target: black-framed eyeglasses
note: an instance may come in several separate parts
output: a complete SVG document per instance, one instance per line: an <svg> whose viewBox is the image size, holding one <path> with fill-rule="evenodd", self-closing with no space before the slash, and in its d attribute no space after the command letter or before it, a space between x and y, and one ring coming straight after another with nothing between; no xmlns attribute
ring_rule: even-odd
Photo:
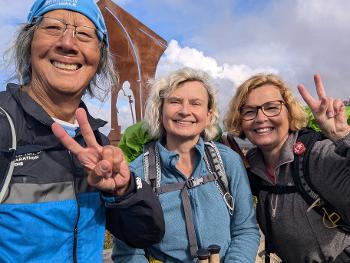
<svg viewBox="0 0 350 263"><path fill-rule="evenodd" d="M279 115L281 111L283 103L284 105L285 103L281 100L277 100L275 101L270 101L263 104L259 106L242 106L240 109L240 113L243 120L247 120L247 121L255 119L258 113L258 110L261 109L265 116L269 117L273 117Z"/></svg>
<svg viewBox="0 0 350 263"><path fill-rule="evenodd" d="M91 27L83 25L75 25L69 24L64 21L60 19L47 16L41 16L36 18L36 22L38 23L40 29L48 35L59 38L65 33L68 27L71 27L73 30L73 35L79 42L88 43L99 41L99 39L103 39L103 33L98 30L98 29Z"/></svg>

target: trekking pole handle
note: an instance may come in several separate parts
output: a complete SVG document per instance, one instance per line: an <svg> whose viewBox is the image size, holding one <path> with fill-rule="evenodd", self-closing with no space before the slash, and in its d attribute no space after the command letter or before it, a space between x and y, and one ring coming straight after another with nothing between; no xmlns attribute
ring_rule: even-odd
<svg viewBox="0 0 350 263"><path fill-rule="evenodd" d="M209 259L210 255L209 251L206 249L198 249L197 251L197 255L198 259L197 263L209 263Z"/></svg>
<svg viewBox="0 0 350 263"><path fill-rule="evenodd" d="M208 247L208 251L210 252L210 258L209 263L220 263L220 254L219 254L221 247L219 245L213 244Z"/></svg>

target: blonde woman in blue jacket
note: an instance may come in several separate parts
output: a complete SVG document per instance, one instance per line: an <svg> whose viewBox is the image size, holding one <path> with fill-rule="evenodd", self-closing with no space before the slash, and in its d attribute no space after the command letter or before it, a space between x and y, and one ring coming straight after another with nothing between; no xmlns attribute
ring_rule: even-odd
<svg viewBox="0 0 350 263"><path fill-rule="evenodd" d="M259 234L249 184L243 164L238 154L218 142L216 146L220 154L227 177L229 190L233 198L234 208L233 213L227 206L216 180L204 183L196 187L160 193L159 197L164 213L166 228L165 235L161 242L144 250L131 248L119 240L115 241L113 256L116 262L148 262L149 255L163 262L197 262L193 252L193 242L189 240L190 227L186 223L186 219L182 195L184 190L188 195L195 239L196 248L205 248L214 243L221 247L220 254L221 262L255 262L259 241ZM218 115L217 99L209 76L204 72L188 68L183 68L157 81L153 84L146 108L145 122L149 133L153 139L157 139L156 148L159 154L161 175L160 187L167 185L180 184L192 179L203 178L209 174L205 161L205 142L212 140L217 133ZM130 168L137 176L144 178L144 154L131 163Z"/></svg>

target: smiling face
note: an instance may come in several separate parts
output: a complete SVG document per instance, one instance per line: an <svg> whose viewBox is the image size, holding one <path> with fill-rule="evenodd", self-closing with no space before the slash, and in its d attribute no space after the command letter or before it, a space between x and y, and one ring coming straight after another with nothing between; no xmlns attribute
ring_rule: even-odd
<svg viewBox="0 0 350 263"><path fill-rule="evenodd" d="M273 151L281 149L285 141L288 137L289 125L289 121L287 108L283 105L279 115L272 117L265 116L261 109L258 111L257 115L254 119L247 121L242 119L242 129L247 138L254 144L264 151ZM283 100L282 96L277 88L271 85L264 85L251 91L244 106L259 106L267 102L274 101Z"/></svg>
<svg viewBox="0 0 350 263"><path fill-rule="evenodd" d="M210 122L211 112L208 108L208 92L201 82L197 81L187 81L183 83L173 92L168 97L164 99L162 110L162 120L164 128L166 131L167 142L172 141L187 141L185 140L193 141L194 145L197 142L200 135Z"/></svg>
<svg viewBox="0 0 350 263"><path fill-rule="evenodd" d="M46 25L44 19L39 25L34 34L31 47L31 58L32 72L31 89L37 89L45 97L44 93L50 96L55 96L55 94L61 94L72 95L80 98L84 91L95 74L99 65L100 55L100 45L97 37L94 41L82 42L73 36L74 27L69 26L62 36L56 36L50 35L49 30L53 26L50 24ZM66 10L55 10L45 14L44 16L61 20L70 25L82 25L95 28L94 24L86 17L79 13ZM56 20L47 20L51 22Z"/></svg>

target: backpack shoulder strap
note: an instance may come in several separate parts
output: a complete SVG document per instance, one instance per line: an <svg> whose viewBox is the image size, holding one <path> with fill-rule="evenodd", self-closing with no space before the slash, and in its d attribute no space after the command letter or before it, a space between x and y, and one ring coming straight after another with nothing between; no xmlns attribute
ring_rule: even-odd
<svg viewBox="0 0 350 263"><path fill-rule="evenodd" d="M154 192L156 192L156 188L161 186L160 185L161 175L160 158L158 148L155 140L150 142L144 145L143 152L143 161L144 177L146 182L150 184Z"/></svg>
<svg viewBox="0 0 350 263"><path fill-rule="evenodd" d="M0 117L1 119L5 119L7 120L11 136L11 142L9 143L10 147L8 150L8 148L3 150L0 149L0 156L1 164L7 163L6 164L8 165L1 165L0 170L0 203L2 202L4 198L12 177L13 169L14 171L15 160L15 156L17 141L15 128L11 117L1 106L0 108ZM2 133L2 136L4 136L3 134L7 134L6 133Z"/></svg>
<svg viewBox="0 0 350 263"><path fill-rule="evenodd" d="M309 175L309 159L312 148L316 141L322 140L322 135L309 129L301 129L299 132L298 137L293 150L295 159L293 163L293 168L294 170L292 174L294 182L298 189L298 190L307 203L312 204L318 199L319 199L319 195L313 190Z"/></svg>
<svg viewBox="0 0 350 263"><path fill-rule="evenodd" d="M223 144L224 144L229 147L233 150L239 154L244 164L245 168L249 168L249 165L248 160L245 156L243 152L239 146L235 138L232 134L228 133L227 134L223 134L221 139L222 139Z"/></svg>
<svg viewBox="0 0 350 263"><path fill-rule="evenodd" d="M203 177L195 178L190 178L183 182L168 184L160 186L161 172L159 151L157 146L156 141L152 141L144 146L143 160L144 176L146 182L151 184L153 191L158 195L164 193L173 191L180 190L183 209L188 239L189 241L189 250L192 257L195 258L196 256L196 252L198 249L196 232L193 223L192 213L190 199L187 190L188 189L199 186L200 185L215 180L214 176L211 175Z"/></svg>
<svg viewBox="0 0 350 263"><path fill-rule="evenodd" d="M211 173L213 173L217 180L216 181L220 191L228 208L231 215L233 214L234 206L234 201L232 196L229 190L229 184L227 175L225 171L222 159L218 149L214 142L210 141L209 142L205 142L205 162L208 169Z"/></svg>
<svg viewBox="0 0 350 263"><path fill-rule="evenodd" d="M295 151L295 160L293 163L293 179L297 188L301 195L304 199L310 206L308 210L313 209L317 212L322 216L325 222L325 218L329 223L330 227L339 227L343 230L349 233L350 231L350 226L345 223L342 219L336 208L328 202L322 197L321 193L317 192L311 181L310 177L309 160L312 148L316 142L322 140L327 139L322 133L314 131L310 129L303 129L299 131L298 138L296 144L301 143L305 148L304 152L299 154Z"/></svg>

